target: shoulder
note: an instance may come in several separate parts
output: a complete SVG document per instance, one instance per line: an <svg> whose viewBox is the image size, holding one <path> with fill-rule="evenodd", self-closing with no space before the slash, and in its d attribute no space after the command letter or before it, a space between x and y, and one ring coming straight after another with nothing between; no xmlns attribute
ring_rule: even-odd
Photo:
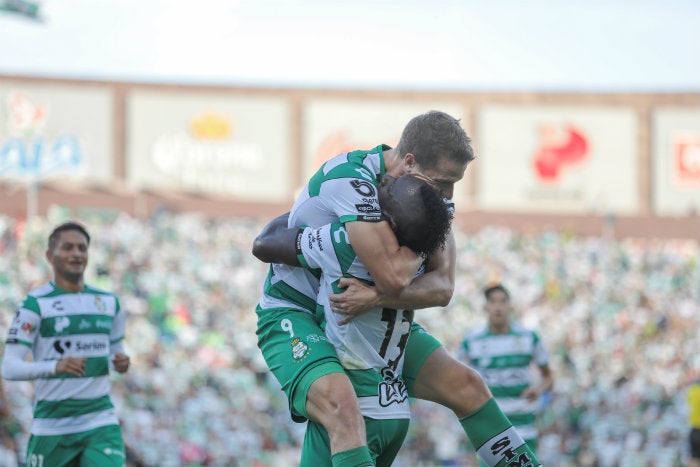
<svg viewBox="0 0 700 467"><path fill-rule="evenodd" d="M96 295L102 295L111 296L116 298L116 295L113 293L104 289L99 288L88 284L85 284L83 292L84 293Z"/></svg>
<svg viewBox="0 0 700 467"><path fill-rule="evenodd" d="M484 328L481 328L473 330L467 333L465 340L466 341L471 341L480 339L486 337L488 334L488 330L485 326Z"/></svg>
<svg viewBox="0 0 700 467"><path fill-rule="evenodd" d="M57 290L53 284L49 282L41 285L33 289L28 293L27 298L31 297L35 299L44 297L53 293Z"/></svg>

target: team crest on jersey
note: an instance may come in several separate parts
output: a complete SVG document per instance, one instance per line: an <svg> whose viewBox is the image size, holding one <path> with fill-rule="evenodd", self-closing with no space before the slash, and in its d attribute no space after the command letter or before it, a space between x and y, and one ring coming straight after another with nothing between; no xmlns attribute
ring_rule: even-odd
<svg viewBox="0 0 700 467"><path fill-rule="evenodd" d="M27 322L26 322L22 324L21 329L26 333L27 333L31 332L34 328L31 323Z"/></svg>
<svg viewBox="0 0 700 467"><path fill-rule="evenodd" d="M107 306L106 304L99 295L95 295L95 306L99 312L104 313L107 311Z"/></svg>
<svg viewBox="0 0 700 467"><path fill-rule="evenodd" d="M305 359L308 354L310 349L308 345L299 338L298 337L293 339L291 343L293 359L297 362L301 361L301 360Z"/></svg>

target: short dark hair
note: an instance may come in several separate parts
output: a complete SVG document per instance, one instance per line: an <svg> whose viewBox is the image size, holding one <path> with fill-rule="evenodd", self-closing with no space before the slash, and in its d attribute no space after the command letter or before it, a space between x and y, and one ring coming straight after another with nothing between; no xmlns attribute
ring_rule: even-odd
<svg viewBox="0 0 700 467"><path fill-rule="evenodd" d="M423 168L434 169L443 157L466 165L475 158L470 138L461 126L460 121L444 112L433 110L412 118L405 127L396 148L397 152L402 159L408 152L413 154L417 163Z"/></svg>
<svg viewBox="0 0 700 467"><path fill-rule="evenodd" d="M508 290L501 284L499 283L500 284L491 285L484 289L484 295L487 301L489 300L490 296L494 293L499 291L505 294L506 298L510 301L510 294Z"/></svg>
<svg viewBox="0 0 700 467"><path fill-rule="evenodd" d="M78 223L73 221L69 221L62 224L54 228L48 238L48 247L51 251L55 248L59 238L62 232L74 230L79 232L85 236L87 240L88 246L90 243L90 237L85 227Z"/></svg>

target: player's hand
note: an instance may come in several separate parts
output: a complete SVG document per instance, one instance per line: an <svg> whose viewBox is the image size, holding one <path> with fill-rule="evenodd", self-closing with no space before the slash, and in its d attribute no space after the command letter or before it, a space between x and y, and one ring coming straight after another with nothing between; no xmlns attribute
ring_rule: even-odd
<svg viewBox="0 0 700 467"><path fill-rule="evenodd" d="M86 358L67 357L58 361L56 368L56 375L66 374L74 376L81 377L85 375L85 364Z"/></svg>
<svg viewBox="0 0 700 467"><path fill-rule="evenodd" d="M379 297L376 291L375 287L367 285L359 280L351 278L341 278L338 284L339 288L345 289L344 293L329 295L331 308L334 312L346 316L337 324L342 325L346 324L354 318L374 307L379 306Z"/></svg>
<svg viewBox="0 0 700 467"><path fill-rule="evenodd" d="M537 400L540 395L540 391L536 388L531 386L527 388L521 393L521 397L525 398L532 402L533 401Z"/></svg>
<svg viewBox="0 0 700 467"><path fill-rule="evenodd" d="M128 355L121 353L117 353L112 360L115 370L120 373L124 373L128 370L130 363L130 358Z"/></svg>

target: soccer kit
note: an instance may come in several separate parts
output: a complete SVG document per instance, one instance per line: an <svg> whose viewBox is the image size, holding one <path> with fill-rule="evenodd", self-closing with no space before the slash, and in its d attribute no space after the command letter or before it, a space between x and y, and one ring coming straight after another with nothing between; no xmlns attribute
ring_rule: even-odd
<svg viewBox="0 0 700 467"><path fill-rule="evenodd" d="M86 285L82 292L76 293L63 290L50 282L31 291L17 311L9 329L2 374L9 379L35 379L35 406L27 457L28 466L61 466L78 465L76 459L80 457L92 459L92 465L121 466L125 463L125 453L117 416L110 398L109 362L111 354L121 351L125 328L125 318L115 295ZM85 358L85 374L81 377L66 374L56 375L55 370L58 360L66 357ZM33 362L23 362L26 353L31 353Z"/></svg>
<svg viewBox="0 0 700 467"><path fill-rule="evenodd" d="M520 395L532 382L531 363L542 367L548 364L548 354L537 333L515 323L506 334L491 334L487 328L473 332L462 342L461 354L480 374L491 391L501 409L532 449L536 449L537 428L535 424L537 408L537 401L530 401Z"/></svg>
<svg viewBox="0 0 700 467"><path fill-rule="evenodd" d="M372 309L342 326L337 323L344 318L331 310L329 295L341 292L337 285L341 277L352 277L372 285L370 275L351 247L343 224L336 223L317 228L308 227L300 232L297 251L300 262L308 269L322 271L318 300L318 317L329 341L334 345L339 360L348 375L356 392L361 410L367 421L368 446L376 457L376 466L391 465L403 442L408 428L410 413L407 390L401 376L405 348L412 324L413 311L382 308ZM302 465L305 465L305 456L315 455L314 461L307 464L322 466L321 458L330 460L330 447L326 436L322 442L317 432L324 429L311 422L303 448ZM323 448L327 449L327 454L323 456Z"/></svg>
<svg viewBox="0 0 700 467"><path fill-rule="evenodd" d="M261 300L256 309L258 316L258 344L269 367L280 383L289 400L292 417L299 422L308 418L305 410L306 394L313 381L326 374L345 371L339 360L335 348L317 322L315 314L320 272L279 264L272 264L266 279ZM377 186L385 171L383 151L388 150L389 146L381 145L372 149L341 154L327 161L312 177L293 205L288 222L288 227L312 226L318 227L335 222L343 223L357 221L380 222L380 211ZM404 376L409 395L411 394L411 385L423 362L440 343L414 322L404 355Z"/></svg>

